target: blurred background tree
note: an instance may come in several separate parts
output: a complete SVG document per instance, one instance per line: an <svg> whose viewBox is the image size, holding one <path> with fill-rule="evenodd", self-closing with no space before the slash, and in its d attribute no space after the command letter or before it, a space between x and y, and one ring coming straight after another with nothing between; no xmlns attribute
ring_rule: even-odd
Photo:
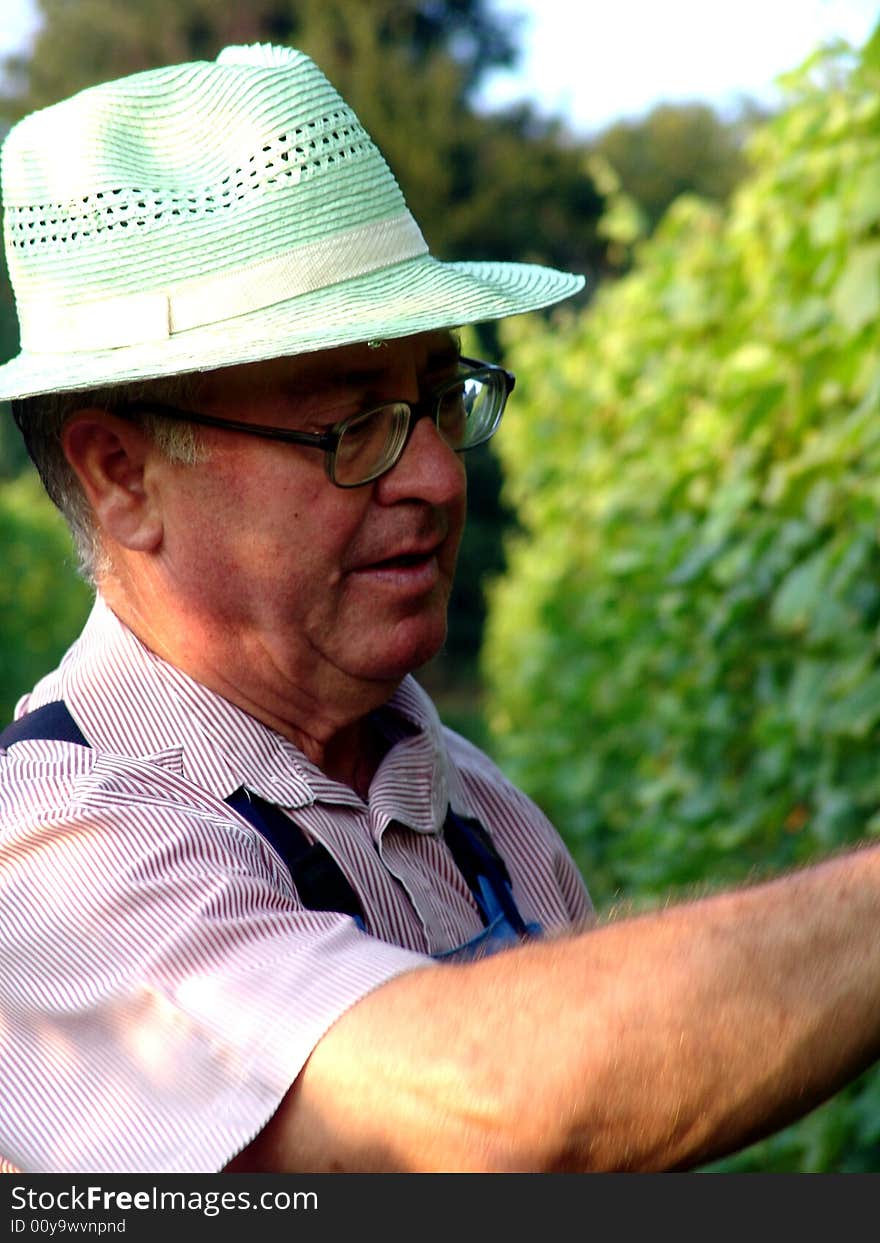
<svg viewBox="0 0 880 1243"><path fill-rule="evenodd" d="M636 244L631 273L552 328L517 319L504 327L518 370L517 399L499 441L508 498L522 531L509 548L508 571L493 590L484 654L494 746L506 770L544 807L572 846L599 905L648 901L797 864L880 831L880 539L880 29L859 58L843 47L818 55L788 80L789 105L756 133L749 148L750 170L726 207L691 197L677 199L649 240ZM880 1075L876 1071L804 1122L737 1159L732 1169L880 1169Z"/></svg>
<svg viewBox="0 0 880 1243"><path fill-rule="evenodd" d="M718 203L724 203L747 171L745 145L751 132L766 115L761 110L745 101L738 115L726 121L710 106L700 103L658 105L643 117L615 122L598 135L593 145L596 153L604 157L617 173L622 190L638 203L645 217L648 232L654 229L674 200L684 194L693 194Z"/></svg>

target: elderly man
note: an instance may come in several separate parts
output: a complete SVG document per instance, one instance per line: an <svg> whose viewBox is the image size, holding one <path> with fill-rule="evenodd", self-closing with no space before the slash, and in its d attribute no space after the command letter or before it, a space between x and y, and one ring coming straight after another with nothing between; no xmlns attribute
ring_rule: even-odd
<svg viewBox="0 0 880 1243"><path fill-rule="evenodd" d="M22 353L0 370L0 382L52 498L66 514L98 591L93 617L60 666L23 699L0 752L4 1092L0 1146L9 1167L33 1171L593 1170L684 1167L735 1148L808 1109L876 1058L880 1041L880 855L870 848L772 883L596 928L582 881L551 825L474 747L444 729L410 673L439 650L466 507L462 452L494 434L514 381L505 370L462 357L454 326L545 307L579 289L580 278L528 265L442 264L432 259L387 167L352 112L306 56L262 45L100 86L24 120L8 137L3 165L7 247L21 321Z"/></svg>

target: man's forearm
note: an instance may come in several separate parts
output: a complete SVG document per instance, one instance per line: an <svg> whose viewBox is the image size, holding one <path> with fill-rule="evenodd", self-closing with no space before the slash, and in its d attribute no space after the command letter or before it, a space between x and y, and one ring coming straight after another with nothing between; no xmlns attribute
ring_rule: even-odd
<svg viewBox="0 0 880 1243"><path fill-rule="evenodd" d="M588 959L581 976L585 988L599 946L606 969L620 963L618 983L602 990L602 1022L611 1036L605 1055L593 1067L602 1077L602 1091L584 1098L591 1160L601 1169L687 1167L738 1148L807 1112L880 1056L880 853L875 847L771 883L682 906L607 928L588 939ZM593 1028L593 1051L601 1047L601 1031Z"/></svg>
<svg viewBox="0 0 880 1243"><path fill-rule="evenodd" d="M880 850L871 847L776 881L610 924L572 938L531 945L467 966L436 967L401 977L361 1001L330 1030L249 1158L262 1168L450 1170L607 1170L684 1168L736 1149L807 1111L880 1055Z"/></svg>

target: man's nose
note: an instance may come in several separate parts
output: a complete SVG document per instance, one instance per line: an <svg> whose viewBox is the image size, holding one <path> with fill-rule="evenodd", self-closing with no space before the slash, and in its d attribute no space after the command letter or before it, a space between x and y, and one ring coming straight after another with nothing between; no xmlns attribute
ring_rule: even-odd
<svg viewBox="0 0 880 1243"><path fill-rule="evenodd" d="M427 412L415 411L413 424L403 452L394 466L377 481L377 498L385 504L404 499L421 499L433 504L447 504L460 498L465 488L465 469L461 455L455 452L442 437L433 419Z"/></svg>

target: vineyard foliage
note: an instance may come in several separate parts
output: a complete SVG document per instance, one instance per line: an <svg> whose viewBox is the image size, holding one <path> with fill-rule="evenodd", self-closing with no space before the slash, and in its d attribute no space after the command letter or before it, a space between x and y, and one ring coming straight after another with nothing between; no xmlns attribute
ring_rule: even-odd
<svg viewBox="0 0 880 1243"><path fill-rule="evenodd" d="M859 55L842 46L820 52L787 80L788 105L751 140L750 172L726 208L687 198L675 202L652 237L635 248L630 275L600 291L588 309L548 327L533 321L513 321L505 342L519 383L498 444L520 530L509 548L508 571L492 591L484 654L494 746L506 768L552 816L578 858L598 905L646 902L795 865L880 831L880 37L880 29ZM880 1080L870 1075L850 1092L741 1161L738 1168L880 1169Z"/></svg>

